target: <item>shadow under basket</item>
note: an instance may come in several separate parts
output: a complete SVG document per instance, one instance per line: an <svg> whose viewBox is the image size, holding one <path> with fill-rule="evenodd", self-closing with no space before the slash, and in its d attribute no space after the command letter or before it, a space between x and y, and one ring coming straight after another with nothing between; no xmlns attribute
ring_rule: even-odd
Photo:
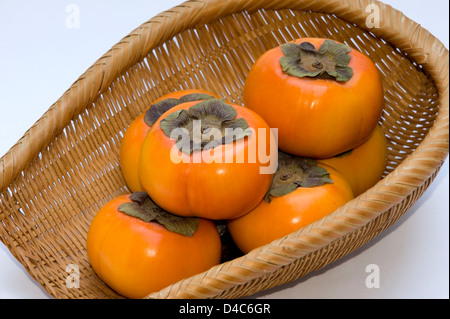
<svg viewBox="0 0 450 319"><path fill-rule="evenodd" d="M226 261L202 273L183 280L152 294L147 298L238 298L289 282L317 270L350 253L371 240L404 215L429 186L448 155L449 121L448 89L449 55L443 44L426 30L391 7L380 2L361 0L298 0L293 1L201 0L186 2L147 21L116 44L95 63L69 88L0 160L0 239L31 276L54 298L122 298L98 278L90 265L86 251L86 236L91 221L100 207L115 197L128 192L119 165L119 152L122 135L130 123L155 99L167 93L184 89L199 88L213 92L236 104L241 104L245 78L254 61L268 49L300 37L324 37L340 41L370 56L382 74L385 92L385 107L380 121L388 142L388 160L383 179L370 189L329 215L310 225L251 252ZM72 264L78 265L81 277L79 289L71 289L66 286L67 267ZM370 4L379 8L379 26L372 26L366 10Z"/></svg>

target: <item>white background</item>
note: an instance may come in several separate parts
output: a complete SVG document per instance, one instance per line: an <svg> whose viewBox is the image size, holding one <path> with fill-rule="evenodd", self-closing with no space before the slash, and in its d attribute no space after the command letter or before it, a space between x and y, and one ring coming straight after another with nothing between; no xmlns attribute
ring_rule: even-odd
<svg viewBox="0 0 450 319"><path fill-rule="evenodd" d="M24 133L70 86L79 76L113 45L142 23L159 13L181 3L181 0L150 1L140 0L90 0L39 0L0 0L0 156L6 153L9 149ZM447 160L434 183L407 214L393 226L361 249L319 271L288 284L255 295L250 298L449 298L449 222L448 218L449 204L448 190L449 180L449 166ZM385 0L413 20L419 23L440 39L448 49L449 5L447 0ZM0 298L51 298L26 272L22 266L15 260L4 245L0 243ZM380 288L366 288L366 267L371 264L378 265L380 273ZM79 28L69 28L65 23L70 14L65 8L73 2L79 9Z"/></svg>

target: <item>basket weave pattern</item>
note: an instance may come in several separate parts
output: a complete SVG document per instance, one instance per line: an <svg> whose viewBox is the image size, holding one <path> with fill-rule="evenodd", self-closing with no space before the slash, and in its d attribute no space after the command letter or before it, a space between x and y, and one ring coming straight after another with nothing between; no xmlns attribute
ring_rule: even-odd
<svg viewBox="0 0 450 319"><path fill-rule="evenodd" d="M242 91L247 72L258 57L270 48L300 37L327 37L343 42L370 56L384 77L385 105L381 122L388 141L388 164L385 171L385 178L371 189L324 218L300 230L240 257L214 267L204 273L185 279L147 297L150 298L234 298L249 295L296 279L308 273L319 269L359 248L395 222L412 206L432 182L448 154L448 50L435 37L399 12L384 4L375 2L380 7L381 27L367 30L365 8L374 1L351 0L239 1L200 0L186 2L151 19L132 32L91 66L0 160L0 239L31 275L54 298L116 298L120 297L100 280L92 270L85 249L87 231L91 220L100 207L113 198L128 191L120 171L118 154L123 133L131 122L155 99L169 92L191 88L201 88L215 93L234 103L242 104ZM80 270L80 289L71 289L66 286L68 264L77 264Z"/></svg>

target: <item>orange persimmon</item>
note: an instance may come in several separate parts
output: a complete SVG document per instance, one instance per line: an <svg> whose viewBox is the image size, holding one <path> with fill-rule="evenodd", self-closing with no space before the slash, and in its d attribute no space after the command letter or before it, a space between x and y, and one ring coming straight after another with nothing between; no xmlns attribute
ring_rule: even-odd
<svg viewBox="0 0 450 319"><path fill-rule="evenodd" d="M143 145L139 164L140 180L144 189L159 206L174 214L184 216L197 216L217 220L222 219L235 218L253 209L262 199L269 188L276 168L277 149L275 136L265 121L257 113L238 105L230 104L218 99L210 99L200 102L188 102L175 106L161 116L148 133Z"/></svg>
<svg viewBox="0 0 450 319"><path fill-rule="evenodd" d="M144 190L140 184L138 169L139 155L145 137L150 129L153 119L146 118L146 114L150 107L155 107L161 110L158 114L161 114L169 108L186 101L207 99L212 97L217 98L216 95L208 91L200 89L186 89L188 90L177 91L169 93L157 99L142 113L135 119L130 124L125 132L121 142L120 157L120 164L123 177L129 189L133 192Z"/></svg>
<svg viewBox="0 0 450 319"><path fill-rule="evenodd" d="M115 198L103 206L95 216L89 228L87 238L87 251L90 262L97 275L118 294L128 298L142 298L175 282L206 270L220 262L221 254L221 240L215 224L211 221L199 218L183 218L169 214L156 206L144 192L137 192L130 195L123 195Z"/></svg>
<svg viewBox="0 0 450 319"><path fill-rule="evenodd" d="M265 198L257 207L248 213L236 219L228 220L227 225L231 237L237 246L242 252L247 253L253 249L262 246L291 233L331 213L354 197L350 186L345 178L332 168L317 162L311 159L296 157L280 153L279 158L279 167L274 176L272 185Z"/></svg>
<svg viewBox="0 0 450 319"><path fill-rule="evenodd" d="M269 50L259 57L249 72L245 82L243 99L245 107L252 109L264 118L272 128L278 128L278 145L281 150L294 155L315 158L328 158L352 149L366 140L374 129L380 119L384 101L382 81L378 69L369 57L346 45L335 41L318 38L301 38Z"/></svg>
<svg viewBox="0 0 450 319"><path fill-rule="evenodd" d="M382 127L378 125L367 141L353 149L344 153L331 158L323 159L318 159L317 161L332 167L338 171L342 175L346 178L351 186L355 196L358 196L376 184L382 178L386 164L387 156L387 147L386 140Z"/></svg>

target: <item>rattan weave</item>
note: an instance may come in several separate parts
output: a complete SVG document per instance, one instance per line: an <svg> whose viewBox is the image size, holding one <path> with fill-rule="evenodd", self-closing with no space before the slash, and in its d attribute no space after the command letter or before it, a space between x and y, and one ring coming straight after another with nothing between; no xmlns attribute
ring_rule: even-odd
<svg viewBox="0 0 450 319"><path fill-rule="evenodd" d="M361 0L198 0L186 2L147 21L114 46L86 71L48 110L0 160L0 239L35 280L54 298L121 298L97 277L90 266L85 247L86 235L91 220L100 207L115 196L128 192L120 170L118 154L123 133L134 118L155 99L166 93L187 88L203 88L241 105L245 76L255 60L268 49L299 37L327 37L341 41L369 55L382 73L385 91L385 106L381 121L388 141L388 162L384 177L377 185L324 218L311 225L242 256L214 267L206 272L181 281L147 297L152 298L236 298L252 294L293 280L319 269L348 254L372 239L404 215L431 183L448 155L449 127L448 79L449 67L448 51L440 41L419 25L391 7L380 2ZM68 264L78 264L81 274L80 289L69 289L66 284ZM369 28L367 22L369 4L378 5L381 20L379 27Z"/></svg>

